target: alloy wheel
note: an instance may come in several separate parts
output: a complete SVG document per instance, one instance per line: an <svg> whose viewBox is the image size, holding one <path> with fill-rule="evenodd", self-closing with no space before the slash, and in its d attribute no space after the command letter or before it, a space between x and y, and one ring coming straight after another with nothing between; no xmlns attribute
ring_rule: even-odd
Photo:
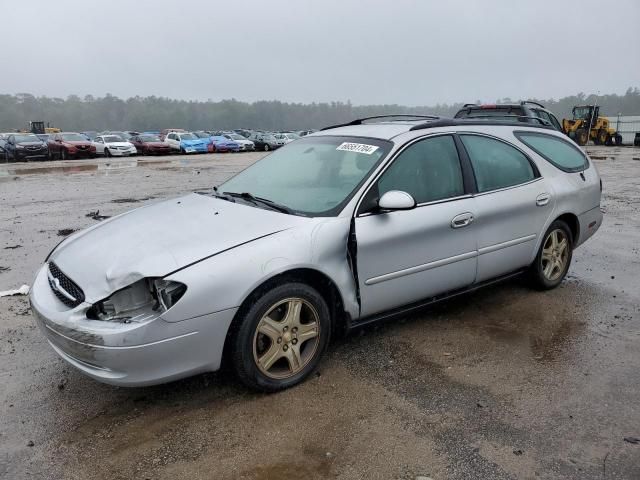
<svg viewBox="0 0 640 480"><path fill-rule="evenodd" d="M308 302L301 298L296 297L285 299L275 303L259 321L254 334L253 345L253 357L256 365L262 374L274 379L285 379L293 376L300 372L313 358L320 343L320 320L316 309Z"/></svg>
<svg viewBox="0 0 640 480"><path fill-rule="evenodd" d="M566 268L569 255L569 241L565 232L560 229L555 229L549 233L545 240L541 257L542 267L542 272L548 281L555 281L562 275Z"/></svg>

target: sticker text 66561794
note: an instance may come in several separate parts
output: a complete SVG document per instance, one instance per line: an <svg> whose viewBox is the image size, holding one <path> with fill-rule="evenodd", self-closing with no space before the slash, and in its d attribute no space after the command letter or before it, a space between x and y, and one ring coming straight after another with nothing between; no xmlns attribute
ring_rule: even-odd
<svg viewBox="0 0 640 480"><path fill-rule="evenodd" d="M379 147L377 146L365 144L345 142L338 146L336 150L341 151L346 151L365 154L369 155L375 152Z"/></svg>

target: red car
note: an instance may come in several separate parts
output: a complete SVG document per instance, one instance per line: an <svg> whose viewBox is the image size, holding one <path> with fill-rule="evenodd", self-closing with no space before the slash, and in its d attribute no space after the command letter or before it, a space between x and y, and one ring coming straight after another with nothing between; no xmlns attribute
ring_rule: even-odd
<svg viewBox="0 0 640 480"><path fill-rule="evenodd" d="M48 145L49 155L51 159L59 158L63 160L74 158L96 158L96 147L83 135L73 132L63 132L51 135L48 140Z"/></svg>
<svg viewBox="0 0 640 480"><path fill-rule="evenodd" d="M158 135L150 134L141 134L131 137L128 141L135 146L138 154L147 155L167 155L172 153L169 145L163 142Z"/></svg>

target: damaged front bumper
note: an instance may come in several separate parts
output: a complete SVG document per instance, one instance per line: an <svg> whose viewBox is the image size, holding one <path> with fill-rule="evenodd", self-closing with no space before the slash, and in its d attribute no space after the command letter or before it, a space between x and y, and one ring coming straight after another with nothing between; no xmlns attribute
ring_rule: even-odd
<svg viewBox="0 0 640 480"><path fill-rule="evenodd" d="M58 299L50 288L47 276L48 269L46 263L37 274L30 296L31 305L38 325L55 351L66 361L87 375L102 382L120 386L142 386L163 383L203 372L217 370L220 366L227 330L236 312L235 308L174 322L166 321L160 316L146 323L120 323L86 318L86 312L93 305L85 302L71 309Z"/></svg>

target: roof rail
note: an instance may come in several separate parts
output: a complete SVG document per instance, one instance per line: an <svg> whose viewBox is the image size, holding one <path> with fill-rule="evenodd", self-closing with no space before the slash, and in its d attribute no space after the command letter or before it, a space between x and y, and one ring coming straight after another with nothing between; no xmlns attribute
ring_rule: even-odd
<svg viewBox="0 0 640 480"><path fill-rule="evenodd" d="M347 123L334 125L322 128L320 131L323 131L336 128L348 126L360 125L369 120L389 118L402 118L427 119L438 120L442 117L431 115L424 115L402 114L394 114L392 115L383 115L373 116L356 119L352 121Z"/></svg>
<svg viewBox="0 0 640 480"><path fill-rule="evenodd" d="M539 103L534 101L526 100L527 101L522 101L521 104L522 105L528 104L532 104L546 109L547 108L543 105Z"/></svg>
<svg viewBox="0 0 640 480"><path fill-rule="evenodd" d="M549 129L554 129L550 122L537 117L532 117L512 115L505 115L497 116L487 115L485 116L477 116L461 118L447 119L440 119L436 121L419 124L410 128L409 131L413 131L431 128L457 126L485 125L506 126L522 126ZM527 125L523 125L523 123L531 123Z"/></svg>
<svg viewBox="0 0 640 480"><path fill-rule="evenodd" d="M478 104L476 103L466 103L468 104L464 104L462 108L466 108L472 106L478 106Z"/></svg>

